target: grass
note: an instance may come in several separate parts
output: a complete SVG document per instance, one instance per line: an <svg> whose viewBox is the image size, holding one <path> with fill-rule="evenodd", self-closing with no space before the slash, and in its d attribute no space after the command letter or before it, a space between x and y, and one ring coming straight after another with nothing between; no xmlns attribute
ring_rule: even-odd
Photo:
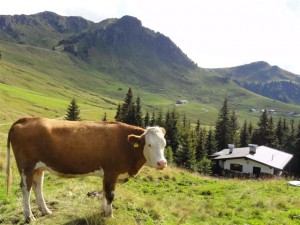
<svg viewBox="0 0 300 225"><path fill-rule="evenodd" d="M32 224L66 224L70 225L81 224L105 224L109 225L118 224L155 224L257 224L300 224L300 188L288 186L285 179L275 179L262 181L254 180L226 180L196 175L180 169L169 167L163 171L159 171L144 167L138 175L125 184L117 185L115 202L113 203L115 219L104 218L101 209L102 200L95 198L89 198L86 194L90 191L101 190L102 184L101 179L92 177L75 179L62 179L47 173L45 177L44 191L46 202L54 214L50 216L41 216L35 203L35 199L32 194L32 209L38 220ZM4 185L4 171L1 171L0 180L0 224L23 224L21 192L19 186L19 177L13 165L14 176L10 198L6 199Z"/></svg>

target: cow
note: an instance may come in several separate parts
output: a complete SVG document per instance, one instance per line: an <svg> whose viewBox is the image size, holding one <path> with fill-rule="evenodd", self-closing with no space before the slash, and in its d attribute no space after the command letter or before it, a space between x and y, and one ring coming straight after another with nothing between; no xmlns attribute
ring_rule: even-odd
<svg viewBox="0 0 300 225"><path fill-rule="evenodd" d="M39 118L22 118L15 122L11 127L8 134L7 145L7 190L9 190L10 170L10 145L13 150L18 170L21 177L21 186L23 198L23 212L27 223L35 219L30 206L30 196L31 188L33 188L36 198L39 210L45 215L53 213L46 206L42 191L44 171L49 171L61 177L98 176L103 177L103 210L106 217L113 217L112 204L114 197L115 188L117 182L123 182L127 181L129 177L136 175L143 165L149 166L161 170L167 166L167 162L164 156L164 149L166 144L164 127L149 127L145 129L119 122L96 122L74 121L64 121L37 117Z"/></svg>

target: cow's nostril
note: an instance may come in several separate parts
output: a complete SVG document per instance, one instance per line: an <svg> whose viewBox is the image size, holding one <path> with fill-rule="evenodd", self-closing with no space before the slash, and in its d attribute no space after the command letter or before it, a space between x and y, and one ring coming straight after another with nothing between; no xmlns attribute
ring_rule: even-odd
<svg viewBox="0 0 300 225"><path fill-rule="evenodd" d="M167 162L163 160L160 161L159 162L158 160L157 165L162 168L166 166L167 164Z"/></svg>

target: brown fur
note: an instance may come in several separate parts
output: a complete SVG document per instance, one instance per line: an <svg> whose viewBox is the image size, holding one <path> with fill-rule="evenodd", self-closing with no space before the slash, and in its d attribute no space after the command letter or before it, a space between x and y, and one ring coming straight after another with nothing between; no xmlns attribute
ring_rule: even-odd
<svg viewBox="0 0 300 225"><path fill-rule="evenodd" d="M116 122L94 123L96 122L74 122L53 120L42 118L25 118L16 122L10 130L9 136L20 174L23 169L26 174L35 168L36 163L40 161L44 163L53 170L59 173L64 174L73 175L86 174L100 169L100 166L106 172L120 174L128 172L132 175L136 174L140 168L145 162L142 151L143 147L141 144L138 149L128 142L128 135L143 135L144 129Z"/></svg>
<svg viewBox="0 0 300 225"><path fill-rule="evenodd" d="M8 182L10 175L9 171L10 164L9 155L11 143L19 172L26 176L26 184L29 191L33 183L34 175L41 172L41 169L35 169L36 163L41 162L62 176L72 177L74 175L82 175L94 172L102 168L104 172L104 190L110 195L114 190L118 175L127 173L131 176L135 175L140 169L146 161L143 153L143 149L145 141L142 134L146 131L141 128L117 122L105 122L101 123L91 122L78 122L62 121L43 118L24 118L15 122L9 131L7 145L8 152L7 177ZM139 137L139 143L138 147L134 146L135 142L129 142L130 136ZM9 181L6 186L9 190Z"/></svg>

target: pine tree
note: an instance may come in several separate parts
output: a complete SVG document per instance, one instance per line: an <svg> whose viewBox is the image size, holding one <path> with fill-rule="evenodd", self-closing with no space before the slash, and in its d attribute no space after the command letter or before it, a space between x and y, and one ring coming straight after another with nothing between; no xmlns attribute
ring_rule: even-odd
<svg viewBox="0 0 300 225"><path fill-rule="evenodd" d="M196 160L199 161L206 155L207 155L207 152L205 147L206 141L206 130L204 128L200 128L200 130L198 134L197 136L196 134Z"/></svg>
<svg viewBox="0 0 300 225"><path fill-rule="evenodd" d="M290 131L288 124L288 123L285 117L284 116L283 123L283 136L282 140L283 138L283 143L284 143L282 147L283 147L283 151L284 149L285 151L287 146L286 145L288 142L288 138Z"/></svg>
<svg viewBox="0 0 300 225"><path fill-rule="evenodd" d="M136 100L135 113L135 121L134 125L140 126L140 128L143 124L142 118L143 114L142 116L141 104L141 100L139 96L138 97Z"/></svg>
<svg viewBox="0 0 300 225"><path fill-rule="evenodd" d="M238 132L239 126L237 116L234 110L232 110L230 117L230 122L231 128L230 126L231 138L230 136L231 142L229 143L234 143L237 147L239 142Z"/></svg>
<svg viewBox="0 0 300 225"><path fill-rule="evenodd" d="M294 148L295 150L296 142L296 132L295 123L293 119L291 119L290 124L290 131L289 135L287 139L287 149L289 149L288 153L289 152L293 153Z"/></svg>
<svg viewBox="0 0 300 225"><path fill-rule="evenodd" d="M158 114L155 121L156 123L156 125L164 127L162 126L164 126L163 117L163 116L161 109L158 113Z"/></svg>
<svg viewBox="0 0 300 225"><path fill-rule="evenodd" d="M124 100L124 103L120 105L121 104L119 104L115 117L116 120L122 122L133 125L142 126L142 118L141 103L141 99L138 97L135 103L133 100L133 93L131 88L129 88L129 89Z"/></svg>
<svg viewBox="0 0 300 225"><path fill-rule="evenodd" d="M195 129L195 134L198 135L199 135L201 131L201 126L200 121L198 118Z"/></svg>
<svg viewBox="0 0 300 225"><path fill-rule="evenodd" d="M124 122L132 125L136 125L136 109L134 101L129 107L128 113L126 117L125 115L125 119Z"/></svg>
<svg viewBox="0 0 300 225"><path fill-rule="evenodd" d="M191 170L194 170L195 168L196 162L196 158L195 149L193 146L191 138L190 132L186 131L184 131L181 135L179 147L178 148L175 155L175 162L177 166Z"/></svg>
<svg viewBox="0 0 300 225"><path fill-rule="evenodd" d="M150 124L150 116L148 111L147 109L146 114L144 120L144 127L148 127Z"/></svg>
<svg viewBox="0 0 300 225"><path fill-rule="evenodd" d="M210 127L206 140L205 146L206 152L208 156L211 155L217 151L217 146L215 138L215 136L211 127Z"/></svg>
<svg viewBox="0 0 300 225"><path fill-rule="evenodd" d="M277 146L277 142L275 134L275 126L273 121L273 117L271 115L270 117L268 127L267 145L267 146L272 147L273 147Z"/></svg>
<svg viewBox="0 0 300 225"><path fill-rule="evenodd" d="M70 103L70 104L67 109L67 114L65 115L65 119L71 121L79 121L80 119L80 115L79 117L80 111L79 106L78 106L75 98L73 98Z"/></svg>
<svg viewBox="0 0 300 225"><path fill-rule="evenodd" d="M131 88L129 88L129 89L124 100L124 103L118 107L118 109L115 117L117 121L123 122L125 123L132 124L133 120L134 120L133 118L135 117L134 112L135 114L134 109L133 94Z"/></svg>
<svg viewBox="0 0 300 225"><path fill-rule="evenodd" d="M216 124L215 139L217 142L217 146L219 150L226 148L229 143L232 143L232 125L230 119L230 112L228 107L227 98L225 98L222 108L220 110Z"/></svg>
<svg viewBox="0 0 300 225"><path fill-rule="evenodd" d="M155 113L153 110L152 115L150 120L150 124L148 125L153 126L156 124L156 118Z"/></svg>
<svg viewBox="0 0 300 225"><path fill-rule="evenodd" d="M254 132L253 137L253 142L259 145L266 145L268 144L269 130L269 120L267 115L267 111L265 110L264 110L259 119L258 125L258 129Z"/></svg>
<svg viewBox="0 0 300 225"><path fill-rule="evenodd" d="M167 145L171 147L173 152L175 154L179 144L179 137L180 135L178 129L178 124L177 126L178 120L178 116L174 108L172 112L170 112L168 111L165 116L165 121L164 128L166 129L166 133L165 138L167 142Z"/></svg>
<svg viewBox="0 0 300 225"><path fill-rule="evenodd" d="M240 145L241 147L245 147L248 146L249 142L249 138L250 138L248 127L247 125L247 121L245 120L242 128L240 134Z"/></svg>
<svg viewBox="0 0 300 225"><path fill-rule="evenodd" d="M281 116L278 121L276 126L275 135L277 140L277 144L276 148L278 149L282 149L283 145L283 137L284 135L283 130L283 126Z"/></svg>

